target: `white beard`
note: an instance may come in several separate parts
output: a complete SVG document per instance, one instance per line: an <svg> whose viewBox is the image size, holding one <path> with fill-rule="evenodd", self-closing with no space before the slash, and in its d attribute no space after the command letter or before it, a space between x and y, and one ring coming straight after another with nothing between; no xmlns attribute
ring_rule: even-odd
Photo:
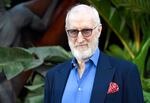
<svg viewBox="0 0 150 103"><path fill-rule="evenodd" d="M76 47L75 43L74 45L69 39L69 45L72 53L76 59L81 60L86 60L90 58L96 50L98 47L99 39L95 37L95 38L91 40L92 41L86 44L88 45L84 48L80 47Z"/></svg>

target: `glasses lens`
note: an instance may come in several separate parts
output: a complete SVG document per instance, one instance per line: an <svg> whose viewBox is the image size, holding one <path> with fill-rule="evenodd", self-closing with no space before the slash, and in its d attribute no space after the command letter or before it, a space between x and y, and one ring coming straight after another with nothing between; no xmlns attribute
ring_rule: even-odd
<svg viewBox="0 0 150 103"><path fill-rule="evenodd" d="M81 32L84 37L88 37L92 35L92 30L94 29L91 29L87 28L89 29L86 28L81 30L73 29L67 30L68 35L71 37L76 38L77 37L79 32L81 31Z"/></svg>
<svg viewBox="0 0 150 103"><path fill-rule="evenodd" d="M86 37L87 37L91 36L92 32L92 29L82 29L81 31L83 36Z"/></svg>
<svg viewBox="0 0 150 103"><path fill-rule="evenodd" d="M70 29L72 30L67 30L67 31L69 35L69 36L73 37L77 37L79 31L74 29Z"/></svg>

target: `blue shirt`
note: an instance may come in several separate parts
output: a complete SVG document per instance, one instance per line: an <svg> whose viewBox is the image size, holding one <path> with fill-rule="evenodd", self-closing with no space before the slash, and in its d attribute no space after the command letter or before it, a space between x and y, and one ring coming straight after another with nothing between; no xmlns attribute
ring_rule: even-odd
<svg viewBox="0 0 150 103"><path fill-rule="evenodd" d="M100 50L98 49L97 48L95 52L85 63L85 70L81 78L79 76L78 72L77 68L78 70L78 65L75 59L75 57L72 61L72 62L74 66L70 72L66 85L63 95L62 99L62 103L88 103L90 102L91 94L93 86L96 70L98 59L100 54Z"/></svg>

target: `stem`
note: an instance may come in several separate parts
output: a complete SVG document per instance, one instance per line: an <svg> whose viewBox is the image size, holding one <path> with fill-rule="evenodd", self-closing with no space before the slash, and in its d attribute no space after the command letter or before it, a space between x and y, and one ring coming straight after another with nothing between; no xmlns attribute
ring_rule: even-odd
<svg viewBox="0 0 150 103"><path fill-rule="evenodd" d="M109 42L111 30L108 28L107 34L106 37L105 45L104 46L104 50L106 50Z"/></svg>
<svg viewBox="0 0 150 103"><path fill-rule="evenodd" d="M137 53L139 51L140 47L140 34L139 25L137 24L136 23L134 19L132 17L132 22L133 32L134 38L136 49Z"/></svg>

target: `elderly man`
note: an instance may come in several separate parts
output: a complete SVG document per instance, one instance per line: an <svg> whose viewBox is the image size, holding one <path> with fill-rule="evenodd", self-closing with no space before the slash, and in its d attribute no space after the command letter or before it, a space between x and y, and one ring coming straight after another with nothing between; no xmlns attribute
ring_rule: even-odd
<svg viewBox="0 0 150 103"><path fill-rule="evenodd" d="M142 91L139 74L135 65L127 61L117 59L106 55L101 51L99 50L98 45L99 38L101 34L102 27L99 16L97 10L93 7L81 4L74 7L67 13L66 20L66 30L71 51L74 57L73 59L58 65L49 71L46 76L45 87L45 92L44 103L144 103Z"/></svg>

